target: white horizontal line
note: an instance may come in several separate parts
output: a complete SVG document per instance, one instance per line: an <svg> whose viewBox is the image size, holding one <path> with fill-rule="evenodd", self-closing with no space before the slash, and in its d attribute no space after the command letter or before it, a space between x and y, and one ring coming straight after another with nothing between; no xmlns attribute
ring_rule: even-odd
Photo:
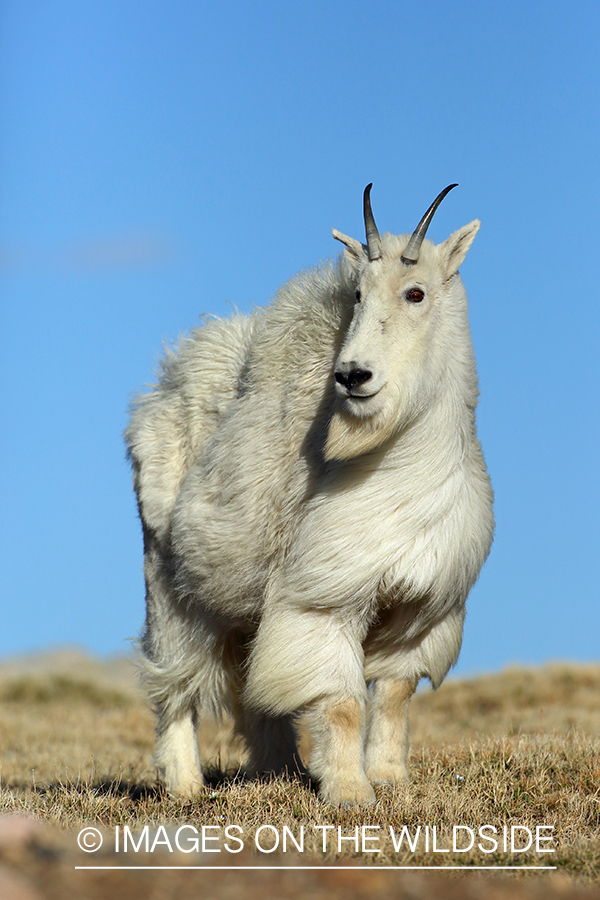
<svg viewBox="0 0 600 900"><path fill-rule="evenodd" d="M383 865L361 866L331 866L327 865L311 866L288 866L284 865L270 866L152 866L134 865L136 866L75 866L75 870L185 870L244 871L279 870L283 871L294 870L320 870L325 871L340 870L353 871L366 870L370 871L389 870L424 870L429 869L480 870L557 870L557 866L532 865L484 866L455 865L425 866L389 866Z"/></svg>

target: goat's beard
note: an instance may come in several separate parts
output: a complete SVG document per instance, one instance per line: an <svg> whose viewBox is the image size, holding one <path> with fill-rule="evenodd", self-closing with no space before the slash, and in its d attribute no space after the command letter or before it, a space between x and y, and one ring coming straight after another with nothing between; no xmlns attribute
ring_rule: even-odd
<svg viewBox="0 0 600 900"><path fill-rule="evenodd" d="M391 437L397 430L400 424L397 412L392 403L387 402L373 414L368 416L360 416L353 414L342 406L335 409L329 424L324 450L325 461L346 460L362 455L379 447Z"/></svg>

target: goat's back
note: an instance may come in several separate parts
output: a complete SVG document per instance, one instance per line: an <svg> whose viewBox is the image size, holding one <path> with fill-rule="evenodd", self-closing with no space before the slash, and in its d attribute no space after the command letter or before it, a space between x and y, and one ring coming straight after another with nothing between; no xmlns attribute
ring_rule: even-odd
<svg viewBox="0 0 600 900"><path fill-rule="evenodd" d="M132 404L130 423L125 435L134 471L134 479L142 521L160 538L168 533L175 501L182 482L206 440L216 431L227 408L239 393L255 318L237 314L228 319L210 319L181 340L175 348L167 350L161 364L158 381L148 392L137 395Z"/></svg>

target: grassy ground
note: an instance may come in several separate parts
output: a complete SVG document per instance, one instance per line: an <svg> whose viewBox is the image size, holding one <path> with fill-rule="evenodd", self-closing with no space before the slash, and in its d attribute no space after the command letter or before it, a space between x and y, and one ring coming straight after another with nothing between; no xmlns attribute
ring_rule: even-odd
<svg viewBox="0 0 600 900"><path fill-rule="evenodd" d="M39 897L121 897L129 897L245 896L322 896L410 897L464 897L464 877L469 877L469 896L477 896L477 872L387 871L383 866L557 866L553 872L513 870L507 897L600 896L600 666L557 665L534 670L514 669L472 680L448 680L438 692L420 691L411 705L410 787L400 790L382 786L373 809L337 810L320 803L311 788L298 782L244 783L222 775L235 770L243 749L231 741L227 728L201 722L200 739L204 758L211 760L211 789L190 804L168 799L157 784L152 763L153 721L126 667L98 667L74 657L64 665L0 667L0 810L7 814L23 814L45 824L21 840L11 839L24 824L4 818L4 844L0 826L0 860L11 878L27 878L27 888ZM81 872L75 865L127 865L216 866L282 865L279 871L239 872ZM75 838L83 826L97 826L105 841L96 854L79 851ZM522 853L503 847L505 828L509 841L513 825L517 848L538 830L540 842ZM128 827L141 849L123 854L124 829ZM504 897L505 881L497 875L486 895ZM287 872L289 864L321 866L317 872ZM331 865L370 866L370 870L334 871L322 867ZM205 852L191 852L194 836L201 840L204 825ZM457 848L452 849L453 826L459 826ZM121 855L114 851L118 825ZM401 847L393 847L405 827ZM284 832L289 849L283 854ZM267 853L278 839L279 849Z"/></svg>

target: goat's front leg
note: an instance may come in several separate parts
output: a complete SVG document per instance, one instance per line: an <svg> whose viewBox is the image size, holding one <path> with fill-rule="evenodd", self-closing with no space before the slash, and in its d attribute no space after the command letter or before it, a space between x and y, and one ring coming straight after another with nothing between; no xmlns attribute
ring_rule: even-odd
<svg viewBox="0 0 600 900"><path fill-rule="evenodd" d="M320 607L309 608L305 591L299 590L308 579L306 575L303 582L298 575L299 587L291 581L274 591L274 601L267 602L253 648L246 689L246 702L250 706L278 715L299 712L308 731L311 748L308 765L309 773L319 781L321 798L336 805L374 802L374 793L364 773L364 753L366 690L362 644L365 628L359 617Z"/></svg>
<svg viewBox="0 0 600 900"><path fill-rule="evenodd" d="M408 752L408 706L417 684L416 679L399 680L387 678L380 678L375 681L372 699L367 739L365 764L367 777L374 784L381 783L402 784L408 781L406 763Z"/></svg>
<svg viewBox="0 0 600 900"><path fill-rule="evenodd" d="M369 804L375 801L374 792L365 774L364 764L365 702L363 698L338 699L326 697L314 701L309 705L304 722L309 732L311 744L309 771L319 782L319 796L325 801L336 805Z"/></svg>

